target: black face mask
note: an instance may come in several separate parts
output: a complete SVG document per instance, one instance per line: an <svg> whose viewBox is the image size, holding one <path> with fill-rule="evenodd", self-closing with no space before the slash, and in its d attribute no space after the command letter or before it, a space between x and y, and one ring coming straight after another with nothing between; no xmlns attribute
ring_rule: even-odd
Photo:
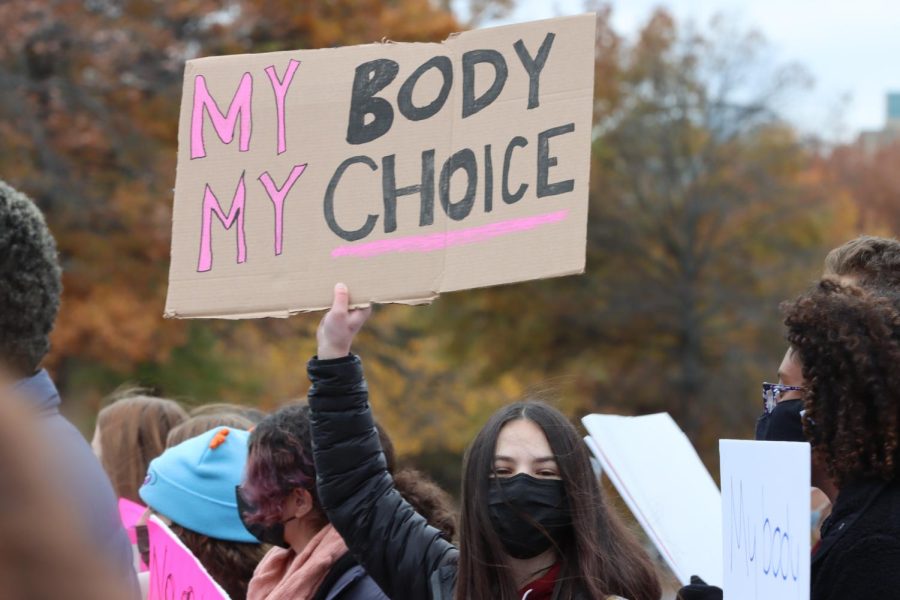
<svg viewBox="0 0 900 600"><path fill-rule="evenodd" d="M262 543L277 546L285 549L290 548L290 544L285 540L284 533L284 525L297 517L292 517L282 522L278 522L270 525L266 525L261 523L252 523L247 521L246 514L251 514L256 512L256 507L245 500L242 493L240 486L236 486L236 495L238 512L242 523L247 530Z"/></svg>
<svg viewBox="0 0 900 600"><path fill-rule="evenodd" d="M135 528L136 537L139 554L144 565L148 567L150 566L150 550L149 535L147 525L136 525Z"/></svg>
<svg viewBox="0 0 900 600"><path fill-rule="evenodd" d="M801 413L803 409L803 399L793 399L779 402L770 413L763 413L758 419L756 429L756 440L763 441L807 442L804 434Z"/></svg>
<svg viewBox="0 0 900 600"><path fill-rule="evenodd" d="M571 529L571 513L562 480L538 479L524 473L511 477L493 479L490 483L488 499L491 522L507 553L513 558L526 559L540 555L569 534Z"/></svg>

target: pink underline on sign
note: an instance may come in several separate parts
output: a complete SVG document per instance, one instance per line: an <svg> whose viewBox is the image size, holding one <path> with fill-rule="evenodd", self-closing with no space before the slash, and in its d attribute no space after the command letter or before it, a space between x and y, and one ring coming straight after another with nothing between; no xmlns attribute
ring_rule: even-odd
<svg viewBox="0 0 900 600"><path fill-rule="evenodd" d="M562 221L568 216L569 209L534 216L519 218L455 231L377 241L362 244L340 246L331 252L332 258L347 256L366 258L389 253L425 253L444 249L448 247L471 244L514 233L536 229L541 226Z"/></svg>

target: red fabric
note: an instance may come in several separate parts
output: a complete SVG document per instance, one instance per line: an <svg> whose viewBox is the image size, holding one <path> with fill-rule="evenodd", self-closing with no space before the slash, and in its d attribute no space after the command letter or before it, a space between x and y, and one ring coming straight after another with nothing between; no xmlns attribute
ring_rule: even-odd
<svg viewBox="0 0 900 600"><path fill-rule="evenodd" d="M520 598L526 598L526 600L551 600L555 586L561 570L561 563L556 563L541 577L531 582L518 591Z"/></svg>

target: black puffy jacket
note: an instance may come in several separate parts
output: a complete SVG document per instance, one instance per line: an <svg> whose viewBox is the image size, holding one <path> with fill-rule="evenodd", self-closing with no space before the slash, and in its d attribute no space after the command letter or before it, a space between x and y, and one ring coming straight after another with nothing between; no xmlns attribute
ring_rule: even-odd
<svg viewBox="0 0 900 600"><path fill-rule="evenodd" d="M368 392L360 360L355 355L333 360L311 360L307 367L312 386L308 392L319 498L331 522L344 539L353 555L391 600L452 600L456 577L457 548L442 538L439 530L431 526L399 494L389 473L368 403Z"/></svg>

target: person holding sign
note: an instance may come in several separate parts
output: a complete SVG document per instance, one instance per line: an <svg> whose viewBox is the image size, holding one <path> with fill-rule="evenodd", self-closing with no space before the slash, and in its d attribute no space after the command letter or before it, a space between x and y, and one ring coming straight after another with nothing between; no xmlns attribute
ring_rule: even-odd
<svg viewBox="0 0 900 600"><path fill-rule="evenodd" d="M465 457L459 548L448 542L400 497L387 470L369 407L367 389L359 357L349 354L352 342L371 310L349 310L349 290L341 283L335 289L333 305L318 327L318 355L307 364L312 385L309 397L319 497L332 523L378 584L393 600L510 599L602 599L617 595L632 600L658 600L662 592L649 557L606 504L590 464L588 452L573 426L557 410L539 403L515 403L495 413L475 439Z"/></svg>
<svg viewBox="0 0 900 600"><path fill-rule="evenodd" d="M813 555L811 600L834 600L852 598L900 599L900 490L900 312L896 298L886 298L874 292L824 279L813 289L785 307L789 341L804 368L804 429L815 453L822 458L839 491L831 515L822 528L822 540Z"/></svg>

